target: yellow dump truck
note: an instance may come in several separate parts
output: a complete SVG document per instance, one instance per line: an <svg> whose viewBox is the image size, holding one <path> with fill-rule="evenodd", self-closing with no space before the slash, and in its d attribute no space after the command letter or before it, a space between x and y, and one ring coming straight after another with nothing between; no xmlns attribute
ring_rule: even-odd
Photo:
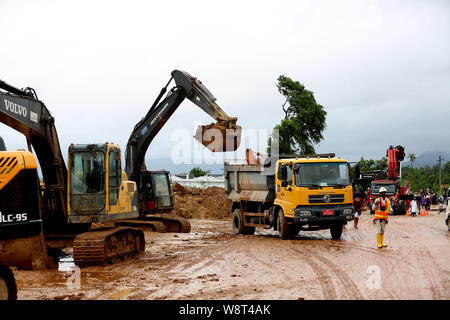
<svg viewBox="0 0 450 320"><path fill-rule="evenodd" d="M270 157L265 160L263 165L239 164L232 164L228 162L224 163L225 187L229 198L232 202L232 217L233 230L235 234L253 234L256 227L268 229L272 228L279 231L280 238L286 239L302 231L330 229L332 239L340 239L344 224L354 219L353 198L353 191L349 175L349 163L344 159L338 158L333 154L322 154L318 155L291 157Z"/></svg>

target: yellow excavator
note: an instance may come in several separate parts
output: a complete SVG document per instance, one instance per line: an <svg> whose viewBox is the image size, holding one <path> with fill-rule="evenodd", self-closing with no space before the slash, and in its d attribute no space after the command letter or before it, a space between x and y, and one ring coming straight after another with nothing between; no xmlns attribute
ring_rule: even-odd
<svg viewBox="0 0 450 320"><path fill-rule="evenodd" d="M45 267L49 263L48 254L72 246L75 264L81 267L96 264L104 264L145 250L145 238L141 228L119 225L119 222L142 220L149 223L174 223L169 219L162 217L148 217L148 210L144 207L155 194L139 192L136 182L142 182L146 172L143 168L143 157L152 139L179 105L186 97L203 104L204 110L218 120L217 124L199 128L198 139L212 151L235 151L240 141L240 127L236 126L236 118L230 118L214 103L215 99L201 83L184 72L175 70L172 74L177 83L162 102L158 103L164 94L163 90L146 116L135 128L127 146L126 173L122 168L120 147L112 143L86 144L70 144L68 156L68 168L64 163L55 126L55 120L32 88L19 89L0 80L0 108L0 121L25 135L29 151L0 151L0 261L19 268L32 269ZM42 170L43 188L39 187L36 157ZM207 133L211 129L225 133L221 143L218 135ZM16 230L27 230L22 235ZM33 146L36 158L31 152ZM186 225L181 225L181 229L186 229ZM135 136L140 133L141 138Z"/></svg>

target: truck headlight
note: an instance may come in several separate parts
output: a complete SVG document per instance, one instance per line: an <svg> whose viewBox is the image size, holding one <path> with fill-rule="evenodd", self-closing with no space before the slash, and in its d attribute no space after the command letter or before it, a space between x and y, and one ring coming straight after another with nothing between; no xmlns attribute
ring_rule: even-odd
<svg viewBox="0 0 450 320"><path fill-rule="evenodd" d="M311 216L311 211L304 210L306 211L300 211L299 214L301 216Z"/></svg>
<svg viewBox="0 0 450 320"><path fill-rule="evenodd" d="M353 213L353 210L349 208L348 209L344 209L343 212L344 215L348 215Z"/></svg>

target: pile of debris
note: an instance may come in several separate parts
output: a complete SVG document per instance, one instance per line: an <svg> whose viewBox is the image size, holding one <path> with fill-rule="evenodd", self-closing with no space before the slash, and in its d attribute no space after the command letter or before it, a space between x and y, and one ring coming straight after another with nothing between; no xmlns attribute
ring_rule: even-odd
<svg viewBox="0 0 450 320"><path fill-rule="evenodd" d="M185 187L176 182L172 186L174 194L174 206L173 213L184 218L191 219L191 218L204 219L231 219L231 200L228 199L227 194L223 188L216 187L200 188L195 188Z"/></svg>

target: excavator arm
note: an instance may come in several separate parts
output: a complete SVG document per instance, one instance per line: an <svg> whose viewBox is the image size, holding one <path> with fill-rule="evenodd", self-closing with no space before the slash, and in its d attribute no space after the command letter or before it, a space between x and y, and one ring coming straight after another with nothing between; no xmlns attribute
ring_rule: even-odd
<svg viewBox="0 0 450 320"><path fill-rule="evenodd" d="M171 74L170 80L162 90L146 115L135 127L128 141L126 149L126 171L128 175L132 180L136 181L140 174L144 163L144 157L151 142L160 130L182 102L186 98L190 100L206 113L216 120L216 124L199 127L194 138L214 152L232 151L236 150L240 143L240 138L241 128L236 125L237 118L230 117L217 105L216 100L206 87L197 79L191 76L186 72L178 70L174 70ZM172 80L176 82L176 86L172 88L164 99L160 101Z"/></svg>
<svg viewBox="0 0 450 320"><path fill-rule="evenodd" d="M34 90L30 88L20 89L14 87L0 80L0 89L5 90L7 92L0 91L0 122L22 133L26 138L29 150L33 147L40 164L43 176L45 186L43 200L44 210L48 215L47 220L49 223L62 221L66 216L66 189L67 169L63 159L55 126L54 119L42 101L38 100L37 96Z"/></svg>

